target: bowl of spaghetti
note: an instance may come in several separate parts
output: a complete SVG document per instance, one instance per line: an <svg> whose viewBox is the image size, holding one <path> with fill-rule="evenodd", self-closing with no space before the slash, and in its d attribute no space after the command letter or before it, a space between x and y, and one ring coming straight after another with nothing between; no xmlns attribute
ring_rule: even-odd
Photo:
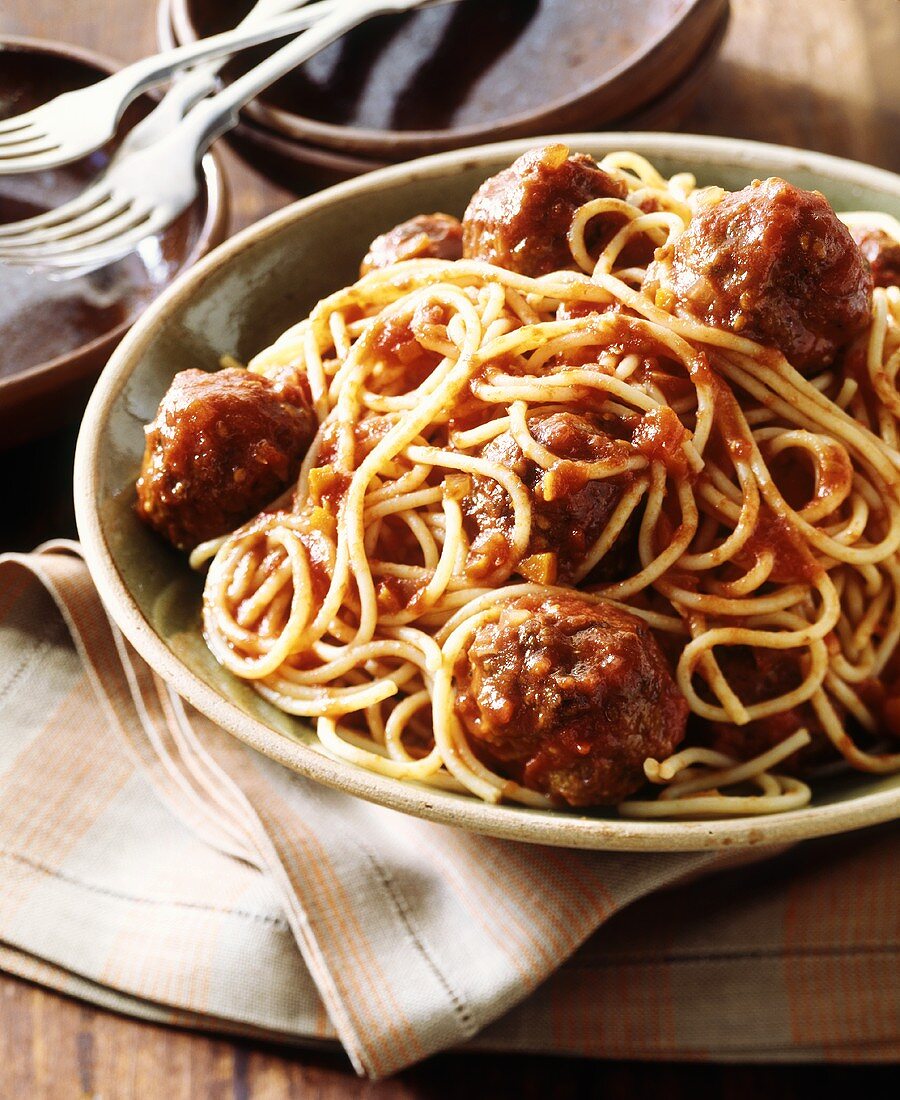
<svg viewBox="0 0 900 1100"><path fill-rule="evenodd" d="M665 851L782 842L884 822L900 813L900 463L896 377L900 357L900 179L887 172L822 155L728 139L616 133L503 143L391 167L301 201L238 236L181 279L144 317L109 363L85 417L76 460L76 510L87 561L108 610L141 656L189 702L256 749L313 779L411 814L512 839L579 847Z"/></svg>

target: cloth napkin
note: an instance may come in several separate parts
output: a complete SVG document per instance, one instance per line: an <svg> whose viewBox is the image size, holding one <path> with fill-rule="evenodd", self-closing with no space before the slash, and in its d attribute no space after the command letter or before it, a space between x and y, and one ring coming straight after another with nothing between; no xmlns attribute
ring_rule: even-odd
<svg viewBox="0 0 900 1100"><path fill-rule="evenodd" d="M799 847L735 870L742 855L586 853L538 847L480 837L404 816L313 784L244 747L182 702L136 655L106 616L75 544L52 544L33 554L0 556L0 968L86 1000L146 1019L297 1042L340 1042L359 1073L384 1076L440 1050L458 1046L627 1058L892 1061L900 1055L900 844L893 826Z"/></svg>

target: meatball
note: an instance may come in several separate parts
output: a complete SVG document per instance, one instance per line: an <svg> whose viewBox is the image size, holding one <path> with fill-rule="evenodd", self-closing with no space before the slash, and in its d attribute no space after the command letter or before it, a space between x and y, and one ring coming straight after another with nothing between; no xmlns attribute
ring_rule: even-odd
<svg viewBox="0 0 900 1100"><path fill-rule="evenodd" d="M418 215L374 239L360 267L360 274L364 275L370 271L389 266L400 261L421 258L434 258L446 260L459 260L462 256L462 225L456 217L441 213L435 213L430 215Z"/></svg>
<svg viewBox="0 0 900 1100"><path fill-rule="evenodd" d="M269 504L295 478L317 426L303 382L295 377L279 383L237 367L209 373L194 369L177 374L162 401L154 421L145 428L146 444L141 474L137 482L137 515L178 548L187 551L204 541L228 533Z"/></svg>
<svg viewBox="0 0 900 1100"><path fill-rule="evenodd" d="M728 330L779 350L796 369L809 374L831 363L837 351L860 333L870 321L872 278L868 266L848 231L821 194L802 190L776 177L701 203L688 228L668 250L660 250L645 279L645 289L672 300L676 309L716 328Z"/></svg>
<svg viewBox="0 0 900 1100"><path fill-rule="evenodd" d="M676 687L655 637L639 618L606 602L590 602L575 595L524 596L504 606L497 621L481 626L457 666L456 710L470 738L473 751L502 774L561 803L577 806L616 804L637 790L644 782L643 763L648 757L665 758L673 752L684 737L689 706Z"/></svg>
<svg viewBox="0 0 900 1100"><path fill-rule="evenodd" d="M862 254L869 263L872 273L874 284L881 287L900 286L900 242L879 228L871 226L860 225L851 227L851 233Z"/></svg>
<svg viewBox="0 0 900 1100"><path fill-rule="evenodd" d="M572 462L626 459L632 452L629 445L612 438L586 418L566 411L530 419L529 429L536 441L561 459L547 472L523 454L510 432L503 433L484 446L480 456L516 473L532 493L532 533L525 557L554 553L549 574L530 577L538 581L570 583L577 578L586 556L604 531L626 487L628 475L586 482ZM511 540L514 514L511 499L501 484L490 477L476 477L462 504L470 547L469 573L479 579L503 579L521 563L513 559ZM611 579L610 573L622 565L621 548L628 543L624 530L601 563L602 575L593 579Z"/></svg>
<svg viewBox="0 0 900 1100"><path fill-rule="evenodd" d="M487 180L471 199L462 221L464 257L482 260L521 274L534 277L572 266L572 257L568 242L568 233L576 211L590 200L606 197L625 199L628 190L623 182L599 168L590 156L582 154L569 155L565 145L555 144L536 149L522 155L508 168ZM591 222L588 247L595 247L605 231L609 235L608 219L600 217Z"/></svg>

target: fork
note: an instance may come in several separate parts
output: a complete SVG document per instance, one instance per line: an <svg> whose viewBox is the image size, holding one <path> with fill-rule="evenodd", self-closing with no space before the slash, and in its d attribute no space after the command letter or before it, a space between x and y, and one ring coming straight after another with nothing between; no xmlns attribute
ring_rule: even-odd
<svg viewBox="0 0 900 1100"><path fill-rule="evenodd" d="M239 109L276 80L358 24L378 15L440 5L456 0L343 0L310 28L214 96L196 102L173 128L151 143L115 157L102 177L78 199L46 214L0 228L0 263L33 268L61 278L83 274L123 258L146 238L159 233L193 202L198 192L197 167L200 158L215 139L237 123Z"/></svg>
<svg viewBox="0 0 900 1100"><path fill-rule="evenodd" d="M224 59L241 49L302 31L341 6L339 0L320 0L308 8L306 0L262 0L237 28L138 61L87 87L63 94L29 112L0 121L0 175L47 170L75 160L99 148L111 138L127 106L142 92L167 80L180 70L212 58Z"/></svg>
<svg viewBox="0 0 900 1100"><path fill-rule="evenodd" d="M180 74L154 109L126 134L108 167L107 172L117 163L160 140L178 125L187 110L214 90L217 85L217 74L229 57L223 55ZM5 240L13 240L15 252L32 244L65 238L70 232L69 223L80 215L87 215L101 205L108 194L107 177L105 173L96 183L70 202L36 216L5 225L0 222L0 248ZM234 30L284 14L306 5L310 0L258 0ZM94 219L85 218L80 227L89 229L92 221L103 218L103 210L97 210ZM316 15L332 4L319 3L307 14ZM80 272L68 272L73 276Z"/></svg>

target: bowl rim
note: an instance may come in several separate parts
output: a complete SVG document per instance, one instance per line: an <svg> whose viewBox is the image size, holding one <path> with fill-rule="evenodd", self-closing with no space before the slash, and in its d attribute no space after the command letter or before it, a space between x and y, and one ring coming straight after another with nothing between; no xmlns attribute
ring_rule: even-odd
<svg viewBox="0 0 900 1100"><path fill-rule="evenodd" d="M697 25L689 50L679 50L677 84L688 75L691 66L715 36L715 31L730 8L730 0L687 0L651 38L640 43L636 50L581 89L555 99L529 112L520 112L490 123L443 130L402 130L347 126L330 123L265 103L261 96L243 108L256 123L290 139L373 157L406 158L467 147L491 141L492 137L515 139L552 124L557 113L585 110L602 91L608 98L630 74L637 71L693 24ZM161 0L167 5L173 34L179 43L195 42L199 35L189 8L189 0ZM643 106L670 89L659 87L650 94L643 94L623 115L637 114ZM620 115L613 113L602 121L612 125Z"/></svg>
<svg viewBox="0 0 900 1100"><path fill-rule="evenodd" d="M900 817L900 786L833 803L762 817L747 817L709 821L637 821L621 818L594 818L561 811L538 811L511 805L496 806L363 771L273 729L221 695L182 662L149 625L118 572L99 517L99 472L106 418L160 326L224 265L322 207L381 190L395 182L459 173L499 159L511 159L540 140L561 141L572 147L603 146L683 159L688 164L752 165L762 157L788 171L804 169L828 178L890 191L900 199L900 177L886 170L828 155L757 142L695 135L643 132L598 132L516 140L443 153L387 168L341 183L292 204L237 234L176 280L145 313L112 356L91 397L78 438L75 457L74 486L76 520L88 568L108 612L141 656L193 706L251 747L311 779L377 803L430 820L504 838L566 847L660 852L781 844L860 828Z"/></svg>
<svg viewBox="0 0 900 1100"><path fill-rule="evenodd" d="M60 374L60 381L71 382L88 373L89 362L106 348L115 346L137 321L127 319L111 329L72 349L53 358L0 378L0 392L8 402L18 402L31 397L45 388L51 375ZM186 270L207 254L224 238L229 210L228 190L225 171L218 151L212 150L202 158L203 197L207 206L194 244L164 287L165 291ZM84 47L28 36L0 34L0 55L6 48L23 53L37 53L76 61L103 74L111 74L121 68L123 63L108 56Z"/></svg>

